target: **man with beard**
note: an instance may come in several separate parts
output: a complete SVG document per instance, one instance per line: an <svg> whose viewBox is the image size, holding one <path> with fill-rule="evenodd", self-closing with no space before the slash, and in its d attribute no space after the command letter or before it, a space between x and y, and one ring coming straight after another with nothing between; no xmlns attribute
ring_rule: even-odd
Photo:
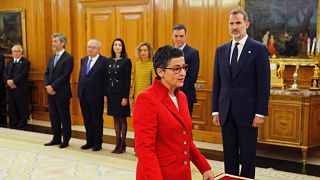
<svg viewBox="0 0 320 180"><path fill-rule="evenodd" d="M217 48L215 57L213 83L212 106L213 124L221 126L222 130L224 157L225 172L234 175L239 175L239 164L241 164L241 169L240 176L251 178L255 178L255 169L256 147L258 127L262 125L266 116L268 115L268 104L270 92L270 74L268 53L265 45L254 40L248 37L246 30L249 26L247 13L241 9L235 9L230 12L229 21L229 31L233 39L229 42Z"/></svg>
<svg viewBox="0 0 320 180"><path fill-rule="evenodd" d="M64 148L69 145L69 141L71 137L71 119L69 106L70 104L70 100L72 96L70 82L70 78L73 68L74 63L73 60L73 56L66 52L65 48L67 41L66 36L60 33L56 33L52 35L52 48L55 53L50 57L45 73L45 88L47 92L48 96L49 111L52 131L53 135L53 139L49 142L43 145L50 146L60 144L59 148ZM63 135L63 143L61 140L61 135Z"/></svg>

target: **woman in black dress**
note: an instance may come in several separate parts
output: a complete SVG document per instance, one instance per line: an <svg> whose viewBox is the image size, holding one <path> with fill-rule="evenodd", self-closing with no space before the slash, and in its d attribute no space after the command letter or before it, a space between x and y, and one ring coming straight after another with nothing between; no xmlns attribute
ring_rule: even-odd
<svg viewBox="0 0 320 180"><path fill-rule="evenodd" d="M132 65L131 61L127 56L126 50L124 42L121 38L118 38L113 41L111 48L112 58L108 59L108 70L106 80L106 86L107 108L108 106L107 114L114 117L114 125L116 136L116 148L111 152L119 154L125 152L126 146L125 142L127 131L127 122L126 117L130 117L130 111L129 98L131 75L131 71Z"/></svg>

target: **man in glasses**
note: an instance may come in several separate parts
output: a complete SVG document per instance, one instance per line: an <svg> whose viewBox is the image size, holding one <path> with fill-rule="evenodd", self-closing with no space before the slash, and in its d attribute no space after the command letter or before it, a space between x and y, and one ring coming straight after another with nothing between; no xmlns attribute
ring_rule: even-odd
<svg viewBox="0 0 320 180"><path fill-rule="evenodd" d="M3 74L3 78L6 83L8 98L9 112L10 122L9 127L16 129L24 129L26 125L29 114L29 95L30 91L28 74L29 76L30 63L27 59L23 57L23 50L21 45L14 45L12 48L12 58L7 64Z"/></svg>
<svg viewBox="0 0 320 180"><path fill-rule="evenodd" d="M233 39L229 42L217 48L215 55L212 100L213 124L221 126L222 131L224 158L225 172L229 174L241 176L254 179L255 175L255 169L256 147L258 127L262 125L266 116L268 115L268 105L270 90L270 73L268 53L265 45L254 40L248 37L246 30L249 26L248 15L243 9L235 9L230 12L229 19L229 32ZM239 164L241 164L241 171L239 175Z"/></svg>
<svg viewBox="0 0 320 180"><path fill-rule="evenodd" d="M178 24L174 26L173 30L173 34L172 36L174 44L175 47L178 48L183 51L184 56L185 60L185 63L189 65L189 69L187 72L183 87L181 87L181 90L186 94L188 101L188 106L190 115L192 115L193 109L193 104L196 103L196 92L194 84L196 83L199 70L199 51L189 46L186 42L187 37L186 36L186 28L183 24Z"/></svg>

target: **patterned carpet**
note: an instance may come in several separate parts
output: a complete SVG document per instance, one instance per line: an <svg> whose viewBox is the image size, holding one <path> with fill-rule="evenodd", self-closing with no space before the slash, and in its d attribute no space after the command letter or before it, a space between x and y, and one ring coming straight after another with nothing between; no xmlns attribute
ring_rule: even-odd
<svg viewBox="0 0 320 180"><path fill-rule="evenodd" d="M94 152L90 150L85 151L80 149L80 146L84 144L85 140L72 139L69 147L65 149L60 149L56 146L48 147L42 145L51 139L51 135L37 133L0 128L0 179L6 180L13 179L26 179L35 180L42 179L69 180L73 179L80 180L96 180L100 179L115 180L130 180L135 179L136 158L133 153L133 149L129 148L127 153L120 155L109 153L115 145L103 144L103 150L98 152ZM281 180L298 179L304 180L319 179L315 177L278 171L271 169L257 168L256 179L267 180L277 179ZM223 170L223 162L209 160L215 174L220 174ZM193 179L198 180L203 179L194 166L192 168Z"/></svg>

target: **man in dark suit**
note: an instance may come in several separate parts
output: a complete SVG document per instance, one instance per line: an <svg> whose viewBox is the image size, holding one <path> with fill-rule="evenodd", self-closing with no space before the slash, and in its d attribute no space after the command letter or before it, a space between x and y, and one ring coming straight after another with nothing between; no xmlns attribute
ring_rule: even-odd
<svg viewBox="0 0 320 180"><path fill-rule="evenodd" d="M241 9L236 9L231 11L229 18L229 31L234 40L217 48L215 56L213 84L212 105L213 124L221 126L222 132L224 155L225 172L229 174L239 175L239 164L242 165L240 176L254 178L255 171L256 146L258 129L263 123L265 118L268 114L268 104L270 92L270 74L268 53L266 48L263 44L253 40L246 35L246 30L249 26L247 13Z"/></svg>
<svg viewBox="0 0 320 180"><path fill-rule="evenodd" d="M25 128L29 114L29 91L30 93L28 74L29 76L30 62L26 58L22 57L23 50L21 45L14 45L12 48L12 54L13 58L7 64L4 71L3 75L3 79L6 84L8 97L9 113L10 124L9 125L10 128L21 129Z"/></svg>
<svg viewBox="0 0 320 180"><path fill-rule="evenodd" d="M5 66L5 60L3 55L1 53L0 55L0 127L7 127L6 109L6 104L5 83L3 81L3 73Z"/></svg>
<svg viewBox="0 0 320 180"><path fill-rule="evenodd" d="M193 104L196 103L196 92L194 84L196 83L199 70L199 54L198 50L191 47L186 43L186 28L183 24L178 24L174 26L173 31L173 38L174 46L179 49L183 51L185 60L185 63L189 65L189 66L184 83L183 87L181 87L181 90L186 94L188 101L188 106L190 115L192 115L193 109Z"/></svg>
<svg viewBox="0 0 320 180"><path fill-rule="evenodd" d="M55 54L50 57L45 73L45 88L48 94L49 114L50 114L51 126L53 134L53 138L50 142L45 144L45 146L50 146L60 144L59 148L64 148L69 145L69 141L71 137L71 121L69 105L70 105L70 100L72 96L70 82L70 78L73 68L74 63L73 60L73 56L66 52L65 48L67 41L66 37L60 33L56 33L52 35L52 47L55 52ZM63 134L63 141L61 144L61 134Z"/></svg>
<svg viewBox="0 0 320 180"><path fill-rule="evenodd" d="M84 121L86 132L86 138L87 142L80 148L85 150L92 148L93 151L97 151L101 150L102 146L103 126L103 119L104 97L104 86L105 76L107 72L107 58L99 54L100 52L101 42L94 39L88 40L87 49L87 54L89 55L81 59L81 66L79 74L78 87L78 96Z"/></svg>

